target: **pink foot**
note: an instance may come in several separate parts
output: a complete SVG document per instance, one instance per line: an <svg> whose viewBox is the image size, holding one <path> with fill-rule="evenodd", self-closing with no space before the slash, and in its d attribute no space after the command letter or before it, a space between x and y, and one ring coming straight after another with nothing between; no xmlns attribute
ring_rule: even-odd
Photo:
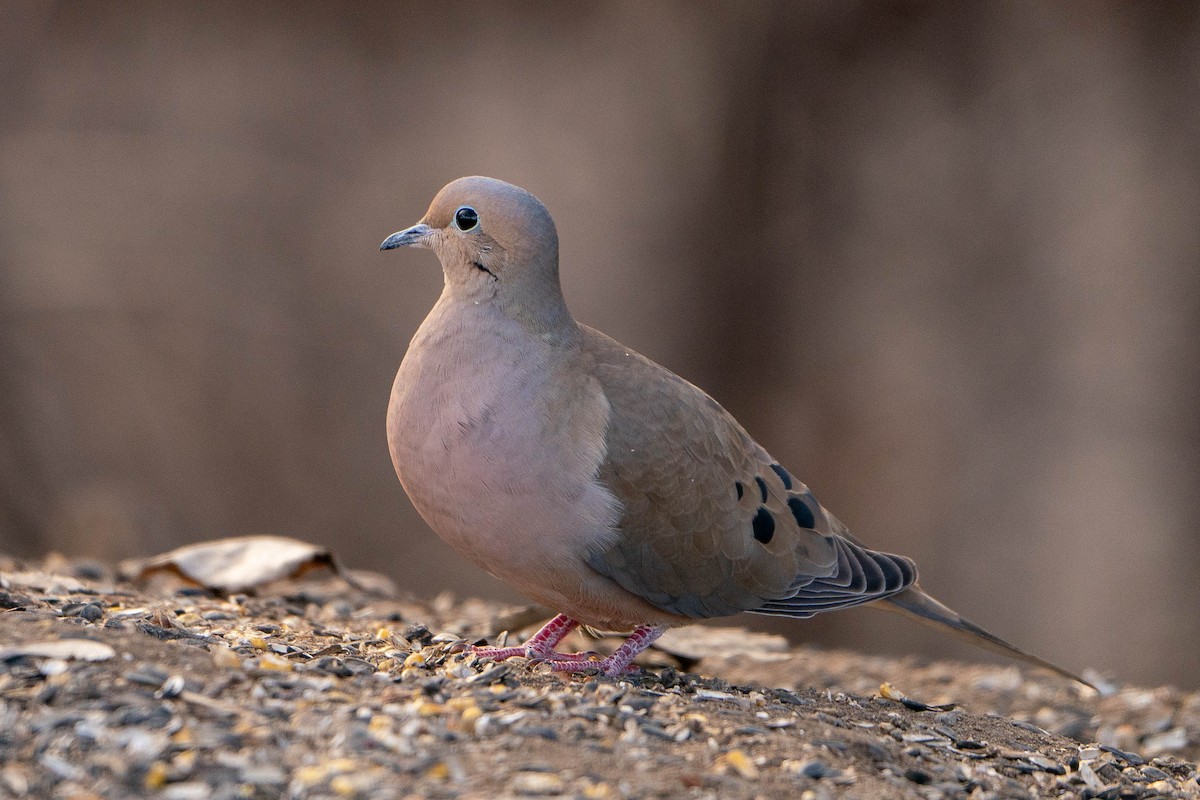
<svg viewBox="0 0 1200 800"><path fill-rule="evenodd" d="M503 661L516 656L528 656L526 647L523 646L506 647L469 646L470 652L480 658L496 661Z"/></svg>
<svg viewBox="0 0 1200 800"><path fill-rule="evenodd" d="M549 662L553 671L568 673L597 673L612 677L624 674L636 674L642 671L637 665L629 664L618 670L617 665L612 663L606 658L582 658L567 657Z"/></svg>
<svg viewBox="0 0 1200 800"><path fill-rule="evenodd" d="M633 659L663 633L663 628L651 626L639 626L619 648L606 658L592 652L566 654L555 651L554 647L562 641L579 623L561 613L549 622L525 643L512 647L470 647L471 652L478 657L496 661L500 661L519 656L529 658L533 663L548 662L554 671L567 672L586 672L597 671L607 676L613 677L641 670L632 664Z"/></svg>
<svg viewBox="0 0 1200 800"><path fill-rule="evenodd" d="M559 654L554 651L554 647L580 623L563 615L559 614L545 625L525 643L514 647L471 647L470 651L478 657L496 661L501 661L518 656L534 659L550 660Z"/></svg>
<svg viewBox="0 0 1200 800"><path fill-rule="evenodd" d="M663 634L663 627L639 626L620 647L609 656L599 661L588 659L581 654L555 661L551 666L554 671L571 672L580 672L598 670L601 674L611 677L616 677L629 672L640 672L640 668L632 664L633 659Z"/></svg>
<svg viewBox="0 0 1200 800"><path fill-rule="evenodd" d="M469 650L478 657L494 661L501 661L518 656L527 658L534 662L559 662L571 660L580 660L593 657L597 659L603 658L600 654L592 651L574 654L561 653L544 647L540 649L527 643L518 646L501 648L497 647L473 646Z"/></svg>

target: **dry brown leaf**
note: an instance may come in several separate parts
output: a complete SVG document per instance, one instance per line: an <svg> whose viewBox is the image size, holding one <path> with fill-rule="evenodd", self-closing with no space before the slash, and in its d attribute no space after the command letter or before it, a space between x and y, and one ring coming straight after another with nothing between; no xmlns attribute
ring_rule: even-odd
<svg viewBox="0 0 1200 800"><path fill-rule="evenodd" d="M342 569L331 551L326 548L286 537L262 535L222 539L185 546L135 563L131 571L135 580L140 580L159 572L173 572L187 581L224 594L252 592L262 586L277 580L300 577L311 570L323 567L328 568L356 589L373 593Z"/></svg>

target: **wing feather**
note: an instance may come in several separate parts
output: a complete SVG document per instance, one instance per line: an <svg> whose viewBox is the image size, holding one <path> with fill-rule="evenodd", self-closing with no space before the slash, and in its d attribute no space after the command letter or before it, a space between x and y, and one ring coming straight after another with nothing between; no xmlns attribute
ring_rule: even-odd
<svg viewBox="0 0 1200 800"><path fill-rule="evenodd" d="M869 602L897 593L913 583L917 574L910 560L866 549L847 537L845 528L817 502L811 492L775 461L717 402L694 386L600 333L585 328L585 346L611 409L606 435L606 456L596 477L617 499L622 510L616 540L588 556L588 565L659 608L689 617L723 616L743 611L801 617Z"/></svg>

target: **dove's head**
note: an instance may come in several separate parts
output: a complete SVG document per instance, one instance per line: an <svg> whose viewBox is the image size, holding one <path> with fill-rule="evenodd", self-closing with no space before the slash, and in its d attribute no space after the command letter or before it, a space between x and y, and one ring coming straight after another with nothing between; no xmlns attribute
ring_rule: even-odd
<svg viewBox="0 0 1200 800"><path fill-rule="evenodd" d="M447 293L456 298L479 303L495 303L508 315L541 330L570 321L562 296L558 273L558 241L555 225L547 209L534 195L512 184L486 177L463 177L448 184L437 193L424 217L415 225L391 235L380 246L381 251L406 246L433 249L443 266Z"/></svg>

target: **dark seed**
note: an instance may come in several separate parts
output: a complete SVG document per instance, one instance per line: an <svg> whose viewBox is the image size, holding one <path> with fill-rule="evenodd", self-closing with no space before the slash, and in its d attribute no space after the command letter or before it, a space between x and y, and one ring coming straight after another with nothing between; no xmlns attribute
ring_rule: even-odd
<svg viewBox="0 0 1200 800"><path fill-rule="evenodd" d="M146 665L141 667L134 671L127 673L124 677L128 682L146 686L160 687L169 677L169 674L153 666Z"/></svg>
<svg viewBox="0 0 1200 800"><path fill-rule="evenodd" d="M929 784L932 780L932 776L928 773L922 770L912 768L905 771L904 777L914 783L921 785Z"/></svg>
<svg viewBox="0 0 1200 800"><path fill-rule="evenodd" d="M314 668L339 677L349 677L354 674L339 658L327 656L317 659L314 663Z"/></svg>
<svg viewBox="0 0 1200 800"><path fill-rule="evenodd" d="M520 735L525 736L538 737L550 741L556 741L558 738L558 733L552 728L545 726L528 726L514 731Z"/></svg>
<svg viewBox="0 0 1200 800"><path fill-rule="evenodd" d="M373 674L377 671L374 665L363 659L353 657L349 657L344 660L345 667L352 672L351 673L356 675L369 674Z"/></svg>
<svg viewBox="0 0 1200 800"><path fill-rule="evenodd" d="M674 741L674 735L670 733L663 728L653 723L644 721L639 724L639 728L644 734L668 741Z"/></svg>
<svg viewBox="0 0 1200 800"><path fill-rule="evenodd" d="M820 779L826 777L832 777L839 774L839 770L833 768L818 760L813 760L804 765L801 769L801 773L807 777L815 779Z"/></svg>
<svg viewBox="0 0 1200 800"><path fill-rule="evenodd" d="M78 578L86 580L102 580L107 574L107 570L105 566L99 562L87 561L82 561L75 564L73 568L74 575Z"/></svg>
<svg viewBox="0 0 1200 800"><path fill-rule="evenodd" d="M432 635L426 626L419 624L415 624L408 627L400 633L402 638L411 643L416 642L422 646L426 646L430 644L432 640Z"/></svg>
<svg viewBox="0 0 1200 800"><path fill-rule="evenodd" d="M1133 766L1140 766L1146 763L1145 759L1136 754L1124 751L1108 745L1100 745L1099 749L1103 751L1111 754Z"/></svg>

